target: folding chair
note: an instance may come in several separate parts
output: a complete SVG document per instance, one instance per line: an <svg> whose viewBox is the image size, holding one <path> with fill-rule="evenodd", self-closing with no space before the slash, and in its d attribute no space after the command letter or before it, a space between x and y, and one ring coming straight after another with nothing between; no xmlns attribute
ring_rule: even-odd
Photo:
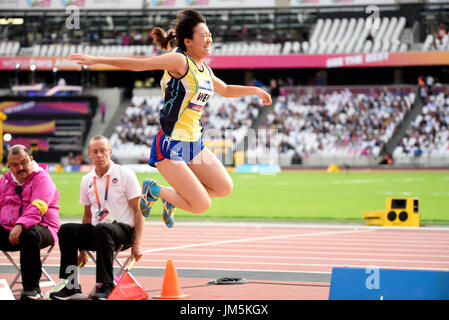
<svg viewBox="0 0 449 320"><path fill-rule="evenodd" d="M120 269L118 273L114 277L114 282L115 286L117 284L116 279L117 277L121 277L132 258L132 254L131 254L124 256L120 256L120 253L132 247L131 245L122 245L115 251L114 256L114 261L119 265ZM88 250L86 250L87 255L89 256L92 261L96 264L96 259L92 253ZM125 258L126 257L125 263L121 261L120 258ZM132 277L131 273L130 276Z"/></svg>
<svg viewBox="0 0 449 320"><path fill-rule="evenodd" d="M50 246L42 249L40 255L41 259L42 271L42 275L40 281L40 287L46 287L53 286L56 284L48 272L44 268L44 264L54 247L54 243ZM21 271L20 264L17 264L11 256L7 251L2 250L2 252L8 259L13 265L17 271L17 273L15 277L9 285L12 292L19 291L21 290L19 289L12 290L15 285L22 284L22 282L18 280L21 276Z"/></svg>

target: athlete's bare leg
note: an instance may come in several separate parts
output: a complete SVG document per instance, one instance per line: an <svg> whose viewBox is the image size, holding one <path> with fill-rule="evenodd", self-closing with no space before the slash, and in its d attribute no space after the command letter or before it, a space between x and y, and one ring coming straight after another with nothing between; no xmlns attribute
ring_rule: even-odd
<svg viewBox="0 0 449 320"><path fill-rule="evenodd" d="M223 197L229 195L233 189L233 183L231 178L223 165L215 155L207 148L204 148L188 165L189 167L202 184L207 191L210 197Z"/></svg>
<svg viewBox="0 0 449 320"><path fill-rule="evenodd" d="M172 187L166 187L161 185L159 196L172 204L179 209L195 213L202 213L209 209L211 202L210 196L205 188L185 162L181 161L174 161L169 159L165 159L156 163L156 167L169 184Z"/></svg>
<svg viewBox="0 0 449 320"><path fill-rule="evenodd" d="M170 185L171 187L161 186L160 197L169 202L179 209L195 213L202 213L210 207L211 203L211 197L223 197L231 193L233 188L233 183L231 178L225 168L213 153L209 149L205 148L187 165L182 161L174 161L166 159L156 163L156 167Z"/></svg>

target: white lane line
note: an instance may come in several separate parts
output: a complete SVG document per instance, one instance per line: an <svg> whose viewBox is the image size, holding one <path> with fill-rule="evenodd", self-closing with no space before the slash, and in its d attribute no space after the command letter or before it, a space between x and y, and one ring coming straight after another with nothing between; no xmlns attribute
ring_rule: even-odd
<svg viewBox="0 0 449 320"><path fill-rule="evenodd" d="M375 245L379 247L392 246L421 247L436 247L449 248L449 241L442 242L440 241L428 241L424 240L420 241L396 240L385 240L377 238L368 239L362 238L349 239L320 237L319 239L301 239L297 241L300 245L308 243L329 245L336 244L355 246L367 245L371 246ZM276 238L279 236L273 236L271 237L259 237L261 242L263 241L266 244L273 243L277 240L284 240L281 238ZM185 242L185 238L170 238L170 243L181 243ZM206 237L196 238L188 237L189 241L196 241L201 242L210 238ZM163 244L167 242L167 240L155 239L153 240L145 240L154 244L158 243ZM227 241L229 240L217 240L217 242Z"/></svg>
<svg viewBox="0 0 449 320"><path fill-rule="evenodd" d="M317 260L324 261L328 260L333 261L357 261L373 263L379 262L396 263L411 263L434 264L445 264L449 265L449 261L431 260L419 260L397 259L377 259L373 258L369 259L359 258L335 257L320 257L300 256L296 257L288 256L277 256L273 255L267 256L260 256L246 255L243 257L247 260L256 259L263 259L266 261L271 259L275 259L276 261L291 260ZM193 258L198 257L231 258L236 258L240 260L242 259L242 255L233 255L211 254L189 254L177 253L171 255L181 257L189 257ZM167 253L151 253L151 255L158 255L162 256ZM223 261L231 262L229 259ZM249 264L254 262L248 261Z"/></svg>
<svg viewBox="0 0 449 320"><path fill-rule="evenodd" d="M449 226L441 225L416 227L374 226L367 226L361 223L328 223L330 224L322 223L298 223L292 222L290 223L286 222L284 223L280 222L276 223L250 222L199 222L179 221L177 223L177 227L200 227L202 231L205 226L212 227L236 227L253 229L266 227L273 228L321 229L344 229L355 228L363 230L365 229L372 230L414 232L417 231L421 232L430 231L440 231L449 232ZM145 226L151 227L158 226L165 230L166 228L163 222L145 221Z"/></svg>
<svg viewBox="0 0 449 320"><path fill-rule="evenodd" d="M303 249L314 249L319 250L326 249L356 251L358 252L363 251L396 251L405 252L410 251L415 252L440 252L444 254L449 254L449 246L441 246L442 249L428 249L427 245L422 248L417 248L413 246L402 245L390 246L384 246L386 245L379 246L375 244L371 244L370 246L364 245L359 245L351 243L345 244L336 244L330 243L320 244L310 243L301 242L294 245L282 245L282 248L287 249L293 248L294 249L300 247ZM246 244L243 246L246 248L256 247L257 248L263 247L264 248L279 248L279 245L271 244L261 243L256 245ZM232 248L236 245L229 244L225 247Z"/></svg>
<svg viewBox="0 0 449 320"><path fill-rule="evenodd" d="M204 263L205 264L216 264L239 265L262 265L266 266L270 265L281 266L292 266L296 267L300 266L321 267L326 267L331 269L333 267L353 267L366 268L367 266L366 264L362 265L358 264L332 264L310 263L291 263L271 262L273 263L261 262L235 261L231 262L222 261L202 260L181 260L177 259L175 262L177 267L186 269L195 268L197 267L180 266L181 264L186 263L191 263L195 265ZM418 266L402 266L380 265L376 265L374 266L379 268L396 269L408 269L431 270L442 270L449 271L449 268L445 267L434 268ZM165 265L167 259L144 259L144 261L161 262L161 265ZM369 266L373 266L373 264L369 264ZM306 272L305 270L301 270L302 272ZM310 272L314 273L317 271L312 271ZM260 271L266 271L264 270L257 270ZM132 268L138 268L137 266Z"/></svg>
<svg viewBox="0 0 449 320"><path fill-rule="evenodd" d="M311 233L290 234L284 235L273 236L265 237L259 237L240 239L236 239L219 241L189 244L178 246L145 250L141 253L159 252L161 251L174 250L188 248L196 247L213 246L225 244L250 242L268 240L272 240L283 239L304 237L317 236L333 234L339 234L359 232L365 232L368 230L345 230L343 231L331 231Z"/></svg>
<svg viewBox="0 0 449 320"><path fill-rule="evenodd" d="M446 258L449 262L449 252L445 255L412 254L390 253L382 253L378 252L374 253L348 252L344 251L340 252L330 251L308 251L300 250L296 251L290 250L276 250L275 253L278 254L286 254L289 256L281 256L284 257L291 258L294 256L306 255L329 256L339 256L343 255L350 256L372 256L377 257L381 256L390 257L407 257L430 258ZM253 254L260 253L268 253L264 246L263 248L257 249L245 250L247 249L223 249L221 247L218 251L222 253L226 252L243 253L249 253ZM183 251L197 251L210 252L212 249L202 248L184 248ZM198 253L194 252L190 255L199 255ZM257 257L250 255L246 255L246 257ZM188 253L182 253L182 255L189 255ZM240 257L242 255L235 255ZM177 253L173 254L181 255Z"/></svg>
<svg viewBox="0 0 449 320"><path fill-rule="evenodd" d="M432 254L416 254L416 250L412 250L413 253L388 253L376 252L374 253L360 252L357 248L358 252L336 251L323 251L319 250L315 251L307 250L276 250L276 254L290 254L290 256L294 255L305 254L328 255L333 255L338 256L342 255L359 256L372 256L376 257L380 256L391 257L408 257L431 258L445 258L449 260L449 250L444 251L448 254L442 255ZM225 252L259 253L267 253L265 246L260 249L225 249L221 248L216 251ZM209 251L212 249L202 248L184 248L183 250L187 251L191 251L195 250L200 251ZM428 253L428 250L421 250L424 251ZM404 252L403 249L399 251Z"/></svg>

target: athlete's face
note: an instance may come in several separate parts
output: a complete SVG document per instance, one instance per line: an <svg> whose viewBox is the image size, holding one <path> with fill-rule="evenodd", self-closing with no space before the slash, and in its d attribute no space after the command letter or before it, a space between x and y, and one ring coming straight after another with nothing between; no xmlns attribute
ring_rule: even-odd
<svg viewBox="0 0 449 320"><path fill-rule="evenodd" d="M185 39L185 42L187 50L194 54L193 55L197 56L201 58L211 55L212 37L211 33L206 24L200 23L194 28L193 32L192 39Z"/></svg>

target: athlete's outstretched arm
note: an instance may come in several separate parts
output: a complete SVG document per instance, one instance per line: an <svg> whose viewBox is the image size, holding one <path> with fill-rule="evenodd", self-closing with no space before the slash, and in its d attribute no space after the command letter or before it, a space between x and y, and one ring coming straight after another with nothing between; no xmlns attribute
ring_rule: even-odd
<svg viewBox="0 0 449 320"><path fill-rule="evenodd" d="M212 76L213 80L214 90L219 94L224 97L238 97L250 95L256 94L261 100L264 105L272 105L271 95L259 88L254 86L229 85L228 85L214 75Z"/></svg>
<svg viewBox="0 0 449 320"><path fill-rule="evenodd" d="M174 52L169 53L158 56L145 58L121 57L114 57L94 56L82 54L71 54L69 58L72 61L76 62L77 64L89 66L97 64L104 64L113 66L125 70L137 71L156 70L168 70L169 72L183 75L187 69L187 64L186 59L182 54Z"/></svg>

